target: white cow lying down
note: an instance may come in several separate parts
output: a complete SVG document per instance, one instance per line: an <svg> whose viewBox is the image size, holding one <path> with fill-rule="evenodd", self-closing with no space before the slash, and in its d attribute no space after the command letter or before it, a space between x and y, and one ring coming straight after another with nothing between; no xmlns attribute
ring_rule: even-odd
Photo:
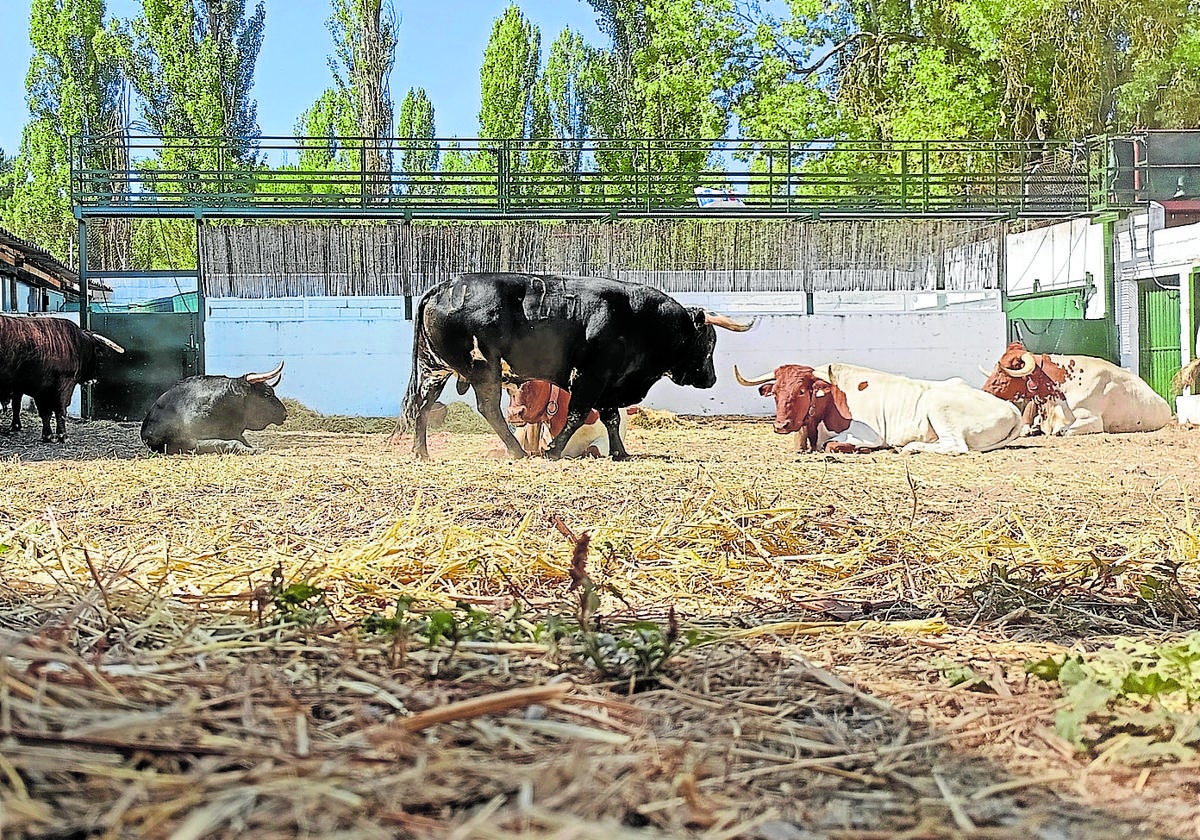
<svg viewBox="0 0 1200 840"><path fill-rule="evenodd" d="M1010 403L967 385L961 378L942 381L920 380L853 365L836 363L815 367L783 364L771 374L745 380L735 368L735 376L742 385L758 385L760 393L776 399L776 433L804 432L811 447L819 451L860 451L891 446L909 452L960 454L970 451L985 451L1004 446L1021 435L1023 426L1020 412Z"/></svg>

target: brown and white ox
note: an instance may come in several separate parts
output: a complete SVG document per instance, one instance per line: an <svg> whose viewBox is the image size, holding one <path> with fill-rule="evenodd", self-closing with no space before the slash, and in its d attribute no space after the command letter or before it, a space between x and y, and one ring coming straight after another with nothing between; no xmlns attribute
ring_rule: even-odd
<svg viewBox="0 0 1200 840"><path fill-rule="evenodd" d="M1024 406L1026 422L1031 426L1037 421L1041 431L1048 435L1071 435L1104 432L1127 432L1152 431L1164 427L1172 416L1169 404L1136 375L1103 359L1086 356L1030 353L1019 341L1009 345L982 387L989 394Z"/></svg>
<svg viewBox="0 0 1200 840"><path fill-rule="evenodd" d="M848 364L832 364L815 368L799 365L781 365L773 373L747 380L734 368L736 378L742 385L757 386L762 395L776 398L775 431L781 435L798 431L797 450L807 447L816 451L861 452L882 448L899 448L904 451L961 454L970 451L987 451L1007 444L1022 434L1021 413L1011 404L973 388L960 379L941 381L920 380Z"/></svg>
<svg viewBox="0 0 1200 840"><path fill-rule="evenodd" d="M565 428L570 400L570 392L544 380L528 380L517 386L507 386L510 400L506 413L506 422L518 428L517 438L527 453L534 456L543 455L550 442ZM563 451L563 458L589 457L607 457L614 448L607 429L600 419L598 411L593 410L586 416L584 424L570 437ZM619 435L623 439L628 426L628 415L637 412L635 407L620 412Z"/></svg>

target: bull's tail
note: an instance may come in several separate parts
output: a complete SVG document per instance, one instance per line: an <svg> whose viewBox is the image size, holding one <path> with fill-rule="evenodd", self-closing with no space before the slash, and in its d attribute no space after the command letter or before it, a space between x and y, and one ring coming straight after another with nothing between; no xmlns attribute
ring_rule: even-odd
<svg viewBox="0 0 1200 840"><path fill-rule="evenodd" d="M413 428L422 408L421 360L426 355L428 338L424 326L424 314L428 293L420 298L414 318L414 335L410 379L405 394L396 428L397 434L409 431Z"/></svg>

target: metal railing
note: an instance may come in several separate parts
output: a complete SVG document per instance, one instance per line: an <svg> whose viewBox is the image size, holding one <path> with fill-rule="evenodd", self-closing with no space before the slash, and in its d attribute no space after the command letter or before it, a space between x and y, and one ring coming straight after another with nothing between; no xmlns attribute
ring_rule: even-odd
<svg viewBox="0 0 1200 840"><path fill-rule="evenodd" d="M1080 144L1010 141L561 140L252 138L105 137L74 138L71 148L71 200L82 216L397 216L431 218L462 216L501 218L604 216L729 216L788 217L855 216L1045 217L1084 214L1106 205L1107 143L1100 140ZM119 168L105 162L128 161Z"/></svg>

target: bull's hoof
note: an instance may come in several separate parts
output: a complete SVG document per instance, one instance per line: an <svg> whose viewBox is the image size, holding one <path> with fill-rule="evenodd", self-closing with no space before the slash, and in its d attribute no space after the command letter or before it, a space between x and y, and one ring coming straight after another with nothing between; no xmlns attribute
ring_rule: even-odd
<svg viewBox="0 0 1200 840"><path fill-rule="evenodd" d="M629 460L630 456L628 452L624 451L617 452L613 452L611 456L612 460L617 461L622 461Z"/></svg>
<svg viewBox="0 0 1200 840"><path fill-rule="evenodd" d="M556 451L552 449L546 449L543 454L543 457L548 460L559 460L563 457L561 451Z"/></svg>

